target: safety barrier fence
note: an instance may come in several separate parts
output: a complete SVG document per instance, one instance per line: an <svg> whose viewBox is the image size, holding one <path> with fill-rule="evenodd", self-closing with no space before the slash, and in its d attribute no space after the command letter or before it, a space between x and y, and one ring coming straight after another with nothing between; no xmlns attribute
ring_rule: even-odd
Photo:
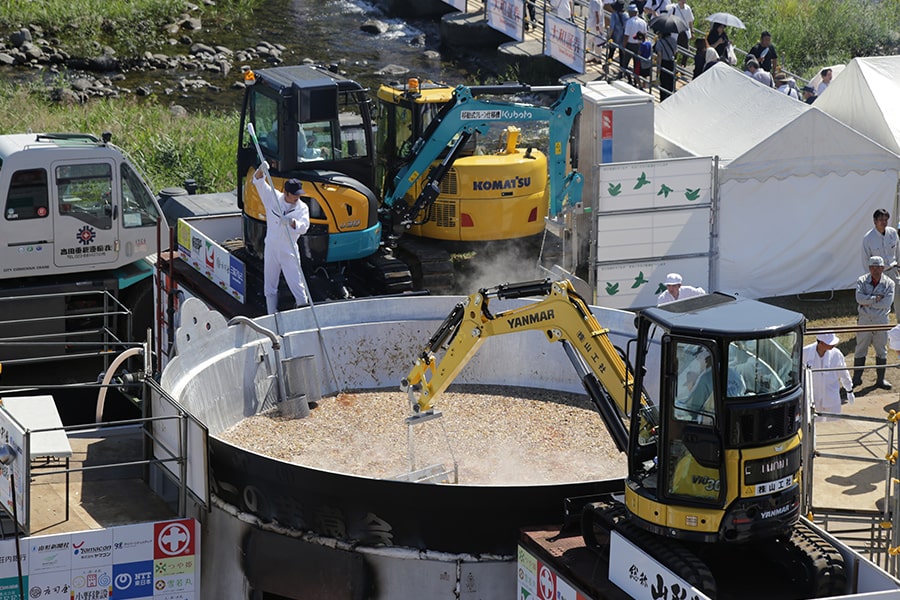
<svg viewBox="0 0 900 600"><path fill-rule="evenodd" d="M811 380L816 373L842 371L840 368L806 370L808 406L803 412L804 443L802 513L894 576L900 576L900 524L896 521L900 511L900 492L897 475L899 407L896 392L888 392L892 401L885 406L885 395L878 395L878 402L871 399L876 388L857 388L859 394L853 404L845 404L840 411L827 411L816 401ZM849 327L827 329L851 334L860 331L886 330L891 326ZM894 373L900 368L900 362L878 366ZM847 372L874 367L870 365L866 367L847 366ZM808 333L823 331L812 329Z"/></svg>

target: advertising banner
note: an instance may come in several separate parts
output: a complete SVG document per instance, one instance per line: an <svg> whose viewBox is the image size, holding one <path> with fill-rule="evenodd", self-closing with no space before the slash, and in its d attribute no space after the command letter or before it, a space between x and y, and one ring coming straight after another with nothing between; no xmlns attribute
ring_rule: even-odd
<svg viewBox="0 0 900 600"><path fill-rule="evenodd" d="M494 29L501 32L521 42L524 38L524 0L487 0L485 9L489 26Z"/></svg>
<svg viewBox="0 0 900 600"><path fill-rule="evenodd" d="M27 598L43 600L163 599L194 600L200 598L200 582L199 563L200 555L199 524L192 518L114 527L106 529L54 535L25 537L20 540L19 554L14 539L0 540L0 600L20 599L18 572L21 564L22 584Z"/></svg>
<svg viewBox="0 0 900 600"><path fill-rule="evenodd" d="M246 267L242 261L238 259L188 221L184 219L178 219L177 233L178 248L184 260L196 270L219 287L241 302L245 300Z"/></svg>
<svg viewBox="0 0 900 600"><path fill-rule="evenodd" d="M585 32L574 23L560 18L548 12L545 15L545 27L544 54L562 63L577 72L585 73Z"/></svg>

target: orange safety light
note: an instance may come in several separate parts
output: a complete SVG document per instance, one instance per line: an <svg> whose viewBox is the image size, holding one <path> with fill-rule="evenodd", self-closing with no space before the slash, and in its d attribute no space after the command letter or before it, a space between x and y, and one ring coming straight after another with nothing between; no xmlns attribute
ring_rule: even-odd
<svg viewBox="0 0 900 600"><path fill-rule="evenodd" d="M251 85L255 84L255 74L252 69L248 69L243 76L245 85Z"/></svg>
<svg viewBox="0 0 900 600"><path fill-rule="evenodd" d="M461 213L460 218L460 223L461 227L474 227L474 222L471 216L467 213Z"/></svg>
<svg viewBox="0 0 900 600"><path fill-rule="evenodd" d="M407 82L407 91L411 93L418 93L420 88L419 86L419 82L418 78L409 78Z"/></svg>

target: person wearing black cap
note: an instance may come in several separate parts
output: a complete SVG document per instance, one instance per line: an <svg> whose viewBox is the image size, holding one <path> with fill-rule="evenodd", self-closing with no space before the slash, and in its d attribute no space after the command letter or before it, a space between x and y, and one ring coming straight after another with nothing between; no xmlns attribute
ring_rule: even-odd
<svg viewBox="0 0 900 600"><path fill-rule="evenodd" d="M266 178L267 169L261 168L256 171L253 183L266 209L267 230L265 240L264 267L264 292L268 314L274 314L278 308L278 290L279 278L282 273L294 298L297 306L309 305L309 298L299 260L297 241L299 236L307 232L310 225L309 210L305 202L300 201L303 191L302 183L296 179L290 179L285 182L283 194L273 189Z"/></svg>
<svg viewBox="0 0 900 600"><path fill-rule="evenodd" d="M817 97L817 96L813 87L807 85L801 88L802 98L803 101L808 104L813 104Z"/></svg>

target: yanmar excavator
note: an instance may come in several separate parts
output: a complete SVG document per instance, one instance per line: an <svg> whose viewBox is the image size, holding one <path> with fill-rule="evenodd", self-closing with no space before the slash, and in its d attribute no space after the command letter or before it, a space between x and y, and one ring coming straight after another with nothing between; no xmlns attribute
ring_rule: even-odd
<svg viewBox="0 0 900 600"><path fill-rule="evenodd" d="M612 538L623 537L647 560L679 578L684 598L757 598L768 589L769 597L815 598L843 594L848 586L841 553L800 520L801 409L805 400L801 376L801 349L805 320L803 315L755 301L713 294L646 309L635 314L637 337L627 343L635 362L631 368L626 353L615 346L569 281L538 281L479 290L457 305L425 346L400 388L408 393L412 409L411 422L435 417L440 396L489 337L532 330L543 332L549 342L560 342L619 450L627 454L628 473L622 493L583 502L581 529L586 546L608 556ZM504 300L536 296L543 299L494 314L489 307L492 299ZM653 396L645 391L645 382L659 388ZM658 363L658 384L650 370ZM747 588L764 587L746 596Z"/></svg>

